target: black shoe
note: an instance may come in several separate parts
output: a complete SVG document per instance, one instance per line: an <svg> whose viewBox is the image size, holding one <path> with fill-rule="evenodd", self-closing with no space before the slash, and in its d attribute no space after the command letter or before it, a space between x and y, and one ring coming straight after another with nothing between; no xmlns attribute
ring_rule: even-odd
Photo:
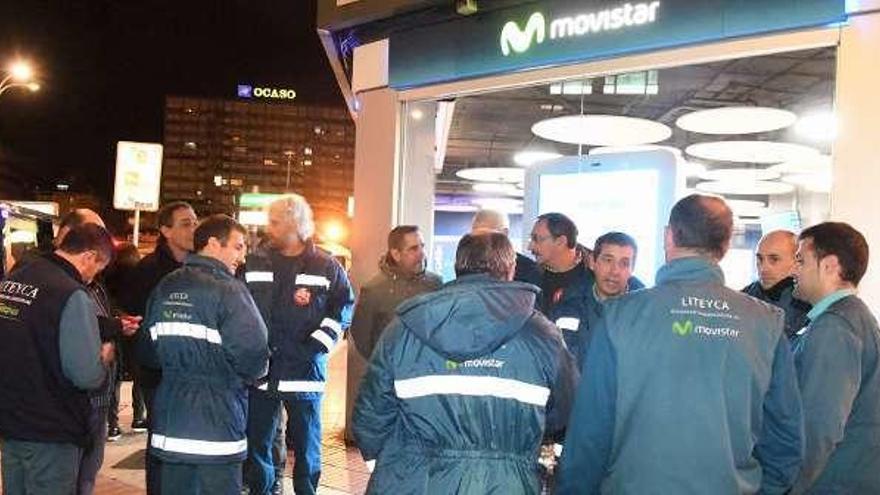
<svg viewBox="0 0 880 495"><path fill-rule="evenodd" d="M115 442L121 438L122 434L121 430L117 427L108 427L107 442Z"/></svg>
<svg viewBox="0 0 880 495"><path fill-rule="evenodd" d="M271 492L270 490L271 495L284 495L283 482L280 480L275 480L272 487L271 488Z"/></svg>
<svg viewBox="0 0 880 495"><path fill-rule="evenodd" d="M143 433L147 431L148 427L146 420L136 420L132 422L132 431L136 433Z"/></svg>

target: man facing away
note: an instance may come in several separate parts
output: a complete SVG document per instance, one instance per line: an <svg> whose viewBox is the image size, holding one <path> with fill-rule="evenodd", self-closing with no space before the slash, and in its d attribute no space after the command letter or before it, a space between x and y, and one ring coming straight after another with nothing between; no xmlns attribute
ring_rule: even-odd
<svg viewBox="0 0 880 495"><path fill-rule="evenodd" d="M868 266L868 245L861 233L845 223L825 222L806 229L800 234L795 273L797 295L814 305L807 315L809 323L794 339L793 344L799 384L803 400L806 429L806 454L803 467L792 493L817 493L866 494L880 493L880 329L870 310L856 294L856 289Z"/></svg>
<svg viewBox="0 0 880 495"><path fill-rule="evenodd" d="M71 228L55 251L17 266L0 285L0 429L3 491L7 495L55 494L71 495L77 492L80 463L84 451L94 441L97 411L91 405L88 391L100 388L108 378L108 368L113 356L112 344L102 346L95 308L85 287L112 259L113 249L112 238L103 227L88 223Z"/></svg>
<svg viewBox="0 0 880 495"><path fill-rule="evenodd" d="M759 279L741 290L743 292L780 308L785 312L785 333L791 339L806 323L806 314L811 308L810 304L795 297L794 292L794 284L795 256L797 248L797 237L794 233L784 230L776 230L768 233L760 240L755 255L756 266L759 275Z"/></svg>
<svg viewBox="0 0 880 495"><path fill-rule="evenodd" d="M666 264L658 271L656 287L631 293L607 302L588 349L561 460L558 494L620 493L719 494L786 493L799 471L803 450L803 418L791 352L783 330L783 313L777 308L725 287L719 263L729 246L733 223L732 213L722 198L692 194L674 205L665 234Z"/></svg>
<svg viewBox="0 0 880 495"><path fill-rule="evenodd" d="M509 231L510 227L508 215L497 210L487 209L480 209L474 216L472 220L471 230L471 234L476 234L485 231L497 231L502 233L509 237ZM531 283L535 285L540 285L541 281L541 272L536 262L530 258L519 252L516 252L516 268L513 280L523 282Z"/></svg>
<svg viewBox="0 0 880 495"><path fill-rule="evenodd" d="M321 471L321 401L326 384L328 355L350 324L353 296L346 272L335 259L316 248L312 240L314 224L311 208L302 196L289 194L268 205L267 244L248 256L245 276L248 286L268 327L270 348L272 353L268 381L249 391L248 454L254 468L248 480L251 495L265 495L275 482L275 464L271 453L282 401L288 408L295 459L293 478L295 492L299 495L313 495L317 489Z"/></svg>
<svg viewBox="0 0 880 495"><path fill-rule="evenodd" d="M196 229L194 235L195 254L188 254L182 267L162 279L151 294L141 340L141 354L146 364L164 372L153 403L151 446L161 461L161 491L165 494L220 494L239 495L241 491L241 465L247 454L246 434L248 393L247 386L266 374L268 362L267 330L245 285L234 277L236 268L244 261L246 229L225 214L207 217Z"/></svg>
<svg viewBox="0 0 880 495"><path fill-rule="evenodd" d="M511 281L515 268L515 253L507 237L500 232L464 235L458 246L455 266L457 279L437 291L412 298L398 307L395 322L387 329L374 352L355 407L354 431L365 460L376 463L366 493L435 494L471 493L538 494L540 490L537 460L543 436L563 430L568 417L571 390L578 376L571 357L565 350L559 330L533 307L538 288L530 284Z"/></svg>

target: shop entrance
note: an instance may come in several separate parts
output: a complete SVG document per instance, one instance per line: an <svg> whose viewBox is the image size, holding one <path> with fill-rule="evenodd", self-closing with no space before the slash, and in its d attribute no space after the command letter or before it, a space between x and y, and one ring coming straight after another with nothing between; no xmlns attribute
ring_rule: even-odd
<svg viewBox="0 0 880 495"><path fill-rule="evenodd" d="M827 47L667 68L550 81L536 85L430 101L408 102L404 107L404 174L427 176L434 183L432 269L451 280L455 246L460 236L468 231L471 217L480 207L501 210L511 217L511 240L524 253L534 216L551 208L575 219L581 233L579 242L589 247L603 230L632 231L647 212L637 204L647 186L636 174L600 177L594 173L599 165L617 160L633 165L614 168L624 173L665 155L674 162L675 198L697 191L723 195L735 210L736 224L732 248L722 263L729 286L738 289L754 280L753 250L762 234L779 228L794 230L828 219L831 184L831 153L835 135L834 102L836 47ZM565 180L531 180L567 161L570 165ZM637 266L645 279L653 279L654 264ZM640 244L656 241L641 233ZM651 227L660 235L662 224Z"/></svg>

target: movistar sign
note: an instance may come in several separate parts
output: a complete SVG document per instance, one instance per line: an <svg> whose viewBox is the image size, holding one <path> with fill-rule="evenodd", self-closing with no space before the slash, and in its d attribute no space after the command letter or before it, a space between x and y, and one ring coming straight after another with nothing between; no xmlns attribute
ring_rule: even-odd
<svg viewBox="0 0 880 495"><path fill-rule="evenodd" d="M660 1L647 3L626 3L618 7L559 17L548 22L541 12L533 12L522 29L516 21L508 21L502 28L500 38L501 53L505 56L515 53L525 53L533 44L541 44L546 40L548 31L550 40L572 37L578 37L652 23L657 19Z"/></svg>
<svg viewBox="0 0 880 495"><path fill-rule="evenodd" d="M433 24L411 27L391 34L389 45L389 85L394 88L407 88L482 76L577 63L611 57L781 31L814 27L846 20L845 0L534 0Z"/></svg>

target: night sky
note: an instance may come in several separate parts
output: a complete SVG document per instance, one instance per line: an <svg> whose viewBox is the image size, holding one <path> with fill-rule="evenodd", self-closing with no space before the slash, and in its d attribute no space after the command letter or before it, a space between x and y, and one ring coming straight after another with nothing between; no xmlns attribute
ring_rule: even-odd
<svg viewBox="0 0 880 495"><path fill-rule="evenodd" d="M161 142L164 98L167 94L234 98L237 82L295 88L298 102L345 106L315 31L315 5L313 0L176 0L172 1L90 0L49 1L23 0L0 0L0 61L5 66L16 54L34 60L43 89L35 95L23 90L7 91L0 99L0 150L4 159L38 175L49 186L57 180L70 181L73 191L94 192L110 202L116 140Z"/></svg>

